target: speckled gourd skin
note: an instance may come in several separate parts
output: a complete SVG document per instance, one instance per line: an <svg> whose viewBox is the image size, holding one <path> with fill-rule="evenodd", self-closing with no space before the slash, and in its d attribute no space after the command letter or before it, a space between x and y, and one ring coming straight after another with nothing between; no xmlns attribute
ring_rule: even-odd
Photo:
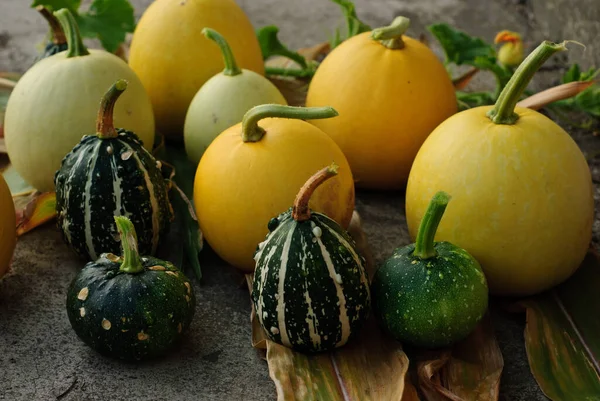
<svg viewBox="0 0 600 401"><path fill-rule="evenodd" d="M268 222L269 233L264 242L259 245L255 254L256 266L251 297L259 321L268 337L275 342L304 353L314 353L328 351L344 345L355 337L370 314L370 290L365 268L365 259L356 250L354 240L334 221L324 214L313 212L309 220L298 222L291 217L291 209ZM322 234L316 240L315 231L317 227ZM325 253L329 254L331 265L327 265ZM279 288L283 282L283 298ZM332 266L334 274L329 270Z"/></svg>
<svg viewBox="0 0 600 401"><path fill-rule="evenodd" d="M396 249L375 273L371 287L374 313L386 331L399 341L422 347L435 348L445 346L464 338L473 330L486 311L488 304L488 292L486 279L478 262L466 251L448 242L435 242L434 247L438 255L425 260L413 255L415 244Z"/></svg>
<svg viewBox="0 0 600 401"><path fill-rule="evenodd" d="M38 58L36 61L49 57L55 54L59 53L68 49L68 45L66 42L64 43L57 44L51 41L46 44L46 45L43 52L42 53Z"/></svg>
<svg viewBox="0 0 600 401"><path fill-rule="evenodd" d="M69 321L78 337L89 346L101 354L125 360L138 360L159 356L172 347L182 336L188 328L195 314L195 293L188 278L171 263L151 257L142 257L141 261L144 269L141 273L132 274L119 271L121 259L111 254L103 254L99 260L87 264L73 281L68 291L66 303Z"/></svg>
<svg viewBox="0 0 600 401"><path fill-rule="evenodd" d="M160 239L168 230L174 215L168 196L167 185L154 157L144 148L141 140L135 133L118 128L117 138L100 138L95 135L85 136L62 161L61 167L55 175L57 223L62 233L63 239L83 258L89 261L95 261L101 253L108 252L116 254L120 253L120 243L113 216L126 215L133 223L138 236L139 253L149 255L154 255Z"/></svg>

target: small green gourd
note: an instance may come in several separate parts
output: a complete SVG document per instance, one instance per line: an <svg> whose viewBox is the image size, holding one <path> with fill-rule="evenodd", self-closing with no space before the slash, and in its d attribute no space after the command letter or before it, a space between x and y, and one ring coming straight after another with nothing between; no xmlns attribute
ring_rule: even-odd
<svg viewBox="0 0 600 401"><path fill-rule="evenodd" d="M451 196L441 191L434 195L421 222L415 243L395 250L376 272L371 286L374 312L382 327L395 338L404 343L429 348L443 347L465 338L475 327L487 310L488 302L488 288L486 278L478 262L467 251L447 242L434 242L435 233Z"/></svg>
<svg viewBox="0 0 600 401"><path fill-rule="evenodd" d="M97 261L87 263L72 282L68 290L66 302L67 312L70 323L77 336L86 344L99 353L119 359L135 361L155 357L163 354L174 346L189 328L195 313L195 293L188 278L172 263L152 257L139 255L135 229L129 218L117 215L114 219L118 228L122 246L122 256L119 257L111 253L103 253Z"/></svg>
<svg viewBox="0 0 600 401"><path fill-rule="evenodd" d="M187 111L184 127L184 141L186 153L191 161L197 164L207 148L216 136L230 127L242 121L244 114L253 107L263 104L274 104L287 105L287 101L277 87L265 77L253 71L239 68L232 51L225 38L216 31L210 28L204 28L202 32L206 37L214 41L220 46L224 58L225 69L208 80L199 90L194 97Z"/></svg>

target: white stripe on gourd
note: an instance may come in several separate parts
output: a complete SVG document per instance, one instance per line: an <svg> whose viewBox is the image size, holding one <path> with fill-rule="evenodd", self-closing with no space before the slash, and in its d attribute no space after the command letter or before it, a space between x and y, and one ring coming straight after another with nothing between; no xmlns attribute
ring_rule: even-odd
<svg viewBox="0 0 600 401"><path fill-rule="evenodd" d="M113 153L110 160L112 173L113 192L115 195L115 210L113 214L116 216L122 215L127 216L127 211L123 208L121 200L122 190L121 192L122 184L122 179L119 175L115 158L119 157Z"/></svg>
<svg viewBox="0 0 600 401"><path fill-rule="evenodd" d="M320 171L307 182L298 195L293 207L269 223L269 232L255 252L256 267L252 292L252 301L260 323L268 338L278 343L302 352L320 352L343 346L356 334L368 317L370 308L370 297L369 284L364 265L365 261L356 250L354 241L335 221L319 213L310 213L308 206L310 195L319 184L337 173L333 167Z"/></svg>
<svg viewBox="0 0 600 401"><path fill-rule="evenodd" d="M85 154L84 152L81 152L76 160L74 165L69 174L65 183L65 187L69 187L71 185L71 181L75 175L75 173L79 168ZM67 239L68 243L71 243L72 241L70 229L70 221L67 217L62 220L62 226L63 232ZM65 195L65 205L64 210L68 210L69 206L69 196L70 192L68 190Z"/></svg>
<svg viewBox="0 0 600 401"><path fill-rule="evenodd" d="M94 247L92 235L91 218L91 205L92 201L91 196L91 187L97 160L99 155L98 150L102 142L98 142L94 147L92 152L93 156L90 162L90 166L88 173L83 200L84 202L84 214L85 236L86 245L88 252L93 260L97 259L98 255Z"/></svg>

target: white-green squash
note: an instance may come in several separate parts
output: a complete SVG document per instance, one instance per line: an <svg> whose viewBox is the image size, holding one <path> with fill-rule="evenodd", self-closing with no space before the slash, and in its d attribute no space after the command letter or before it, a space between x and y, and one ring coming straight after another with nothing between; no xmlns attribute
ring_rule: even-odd
<svg viewBox="0 0 600 401"><path fill-rule="evenodd" d="M15 170L31 185L39 191L54 191L54 174L60 168L62 159L80 140L83 133L94 132L96 117L102 96L115 81L123 78L129 82L128 90L114 109L115 123L118 127L135 132L148 150L152 150L155 133L154 117L150 100L140 80L125 62L117 56L104 50L85 49L73 15L65 8L54 13L66 33L69 49L38 61L23 75L12 92L8 102L5 117L5 140L8 153Z"/></svg>
<svg viewBox="0 0 600 401"><path fill-rule="evenodd" d="M207 148L216 136L228 128L242 121L244 114L253 107L263 104L276 104L287 105L287 101L277 87L265 77L253 71L239 68L231 49L225 38L213 29L204 28L203 33L206 37L216 42L221 48L225 65L225 69L208 80L195 95L187 111L184 128L184 142L186 152L191 161L197 164Z"/></svg>

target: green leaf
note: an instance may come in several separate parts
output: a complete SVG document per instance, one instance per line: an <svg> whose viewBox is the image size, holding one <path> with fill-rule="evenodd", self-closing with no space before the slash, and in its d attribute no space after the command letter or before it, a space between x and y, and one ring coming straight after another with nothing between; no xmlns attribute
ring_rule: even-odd
<svg viewBox="0 0 600 401"><path fill-rule="evenodd" d="M600 322L593 306L600 305L600 261L598 255L594 250L590 250L580 268L569 280L553 289L523 302L527 312L527 324L525 330L525 343L531 370L543 393L552 400L598 400L600 392Z"/></svg>
<svg viewBox="0 0 600 401"><path fill-rule="evenodd" d="M172 179L174 185L170 192L170 198L175 214L175 219L165 241L163 248L168 255L169 260L182 269L186 266L191 267L198 280L202 279L201 267L199 261L199 255L203 246L203 239L191 200L193 196L193 187L196 168L189 160L183 146L172 144L166 146L162 144L155 151L155 157L172 166L175 174Z"/></svg>
<svg viewBox="0 0 600 401"><path fill-rule="evenodd" d="M361 33L371 31L372 29L369 25L361 21L357 16L354 3L349 0L330 0L338 5L339 5L346 19L347 33L346 37L341 36L339 28L335 29L335 36L330 42L331 49L336 47L345 40Z"/></svg>
<svg viewBox="0 0 600 401"><path fill-rule="evenodd" d="M78 15L78 10L81 4L81 0L34 0L30 7L44 6L45 7L52 11L57 11L62 8L66 8L70 10L74 15Z"/></svg>
<svg viewBox="0 0 600 401"><path fill-rule="evenodd" d="M600 88L598 85L594 85L579 94L574 98L573 104L575 108L579 110L589 114L595 117L600 118Z"/></svg>
<svg viewBox="0 0 600 401"><path fill-rule="evenodd" d="M456 95L459 106L459 111L471 108L476 107L487 105L491 105L495 103L495 99L490 92L466 92L456 91Z"/></svg>
<svg viewBox="0 0 600 401"><path fill-rule="evenodd" d="M578 81L580 80L580 69L579 64L575 63L566 71L562 78L562 83L566 83Z"/></svg>
<svg viewBox="0 0 600 401"><path fill-rule="evenodd" d="M115 52L118 48L120 44L124 42L128 32L133 32L135 28L135 22L134 9L128 0L94 0L87 13L80 14L77 19L82 36L93 38L98 38L105 49L110 52Z"/></svg>
<svg viewBox="0 0 600 401"><path fill-rule="evenodd" d="M483 40L469 35L462 31L453 28L444 22L439 24L433 24L427 27L430 32L434 35L442 47L446 57L446 64L451 62L457 65L466 64L476 66L475 61L477 58L479 63L483 63L482 59L487 59L485 64L496 64L496 52L494 48Z"/></svg>
<svg viewBox="0 0 600 401"><path fill-rule="evenodd" d="M283 44L281 42L278 37L279 30L278 26L271 25L260 28L257 32L257 35L264 61L273 56L281 56L289 58L299 64L303 69L307 68L307 63L304 57L298 53L290 50Z"/></svg>

